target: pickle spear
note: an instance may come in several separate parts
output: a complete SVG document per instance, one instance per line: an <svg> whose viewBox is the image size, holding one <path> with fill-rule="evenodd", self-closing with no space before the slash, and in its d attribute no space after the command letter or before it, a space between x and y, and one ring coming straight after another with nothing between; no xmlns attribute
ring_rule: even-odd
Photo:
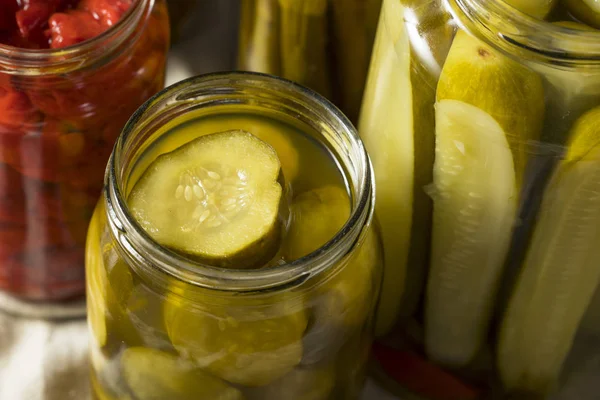
<svg viewBox="0 0 600 400"><path fill-rule="evenodd" d="M327 0L278 0L280 7L280 35L281 73L283 77L304 85L318 92L322 95L331 98L331 87L327 45L328 32L327 17Z"/></svg>
<svg viewBox="0 0 600 400"><path fill-rule="evenodd" d="M126 349L121 358L121 367L124 379L136 400L177 400L200 399L223 400L242 400L243 396L238 390L231 387L220 380L201 371L189 363L170 354L150 348L135 347Z"/></svg>
<svg viewBox="0 0 600 400"><path fill-rule="evenodd" d="M566 157L559 165L545 193L537 223L526 258L502 323L498 348L498 368L505 386L510 390L543 394L552 390L556 384L563 364L572 346L578 328L600 282L599 246L600 240L600 107L588 112L577 121L571 132Z"/></svg>
<svg viewBox="0 0 600 400"><path fill-rule="evenodd" d="M331 13L332 49L335 58L336 84L336 96L339 97L336 102L348 117L353 121L357 119L361 105L363 92L367 75L379 12L381 8L381 0L330 0Z"/></svg>
<svg viewBox="0 0 600 400"><path fill-rule="evenodd" d="M485 340L508 249L517 207L518 197L528 159L528 141L539 137L544 114L544 97L541 79L534 72L504 56L463 31L458 31L438 82L436 113L436 156L433 181L434 215L430 274L428 280L425 316L425 346L430 358L450 366L458 367L466 365L475 357ZM459 102L444 102L452 99Z"/></svg>
<svg viewBox="0 0 600 400"><path fill-rule="evenodd" d="M242 3L239 42L239 56L238 65L240 69L244 70L253 71L276 75L280 74L279 21L279 8L276 0L243 0Z"/></svg>
<svg viewBox="0 0 600 400"><path fill-rule="evenodd" d="M423 189L431 183L434 154L434 117L435 87L454 32L441 0L422 2L418 0L384 0L359 122L359 131L371 156L375 173L377 189L376 214L380 222L384 249L384 278L376 322L378 335L383 335L392 328L399 316L406 317L414 314L422 294L428 263L432 202ZM424 32L419 41L413 42L409 39L407 28L414 25L415 31Z"/></svg>
<svg viewBox="0 0 600 400"><path fill-rule="evenodd" d="M196 258L212 265L237 268L248 268L263 264L275 254L278 248L280 226L278 215L282 198L282 186L278 181L281 171L280 162L275 151L271 146L245 131L228 131L202 136L170 152L159 156L146 170L129 195L129 206L138 223L160 244Z"/></svg>

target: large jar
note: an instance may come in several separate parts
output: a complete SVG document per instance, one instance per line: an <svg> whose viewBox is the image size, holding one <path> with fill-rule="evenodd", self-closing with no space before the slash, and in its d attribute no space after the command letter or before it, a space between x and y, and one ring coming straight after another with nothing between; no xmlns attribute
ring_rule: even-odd
<svg viewBox="0 0 600 400"><path fill-rule="evenodd" d="M309 87L330 99L353 121L357 120L360 107L381 4L381 0L242 0L241 5L241 14L238 65L239 69L274 74L297 82Z"/></svg>
<svg viewBox="0 0 600 400"><path fill-rule="evenodd" d="M385 273L377 331L383 337L374 352L380 368L396 379L396 383L425 399L519 398L526 399L597 399L600 387L598 360L600 356L600 265L599 261L600 223L600 34L597 2L585 0L560 1L434 0L384 0L362 111L359 130L373 161L378 193L376 212L382 226ZM589 26L573 22L576 17L588 22Z"/></svg>
<svg viewBox="0 0 600 400"><path fill-rule="evenodd" d="M104 170L115 140L130 115L148 98L164 87L166 56L169 40L169 24L164 0L140 0L134 2L127 13L107 31L91 39L69 47L57 49L33 50L0 45L0 290L19 299L32 300L65 300L84 295L85 290L84 247L87 227L102 187ZM61 33L68 40L75 39L82 32L77 24L66 26ZM66 19L78 12L85 16L84 11L73 11L59 16Z"/></svg>
<svg viewBox="0 0 600 400"><path fill-rule="evenodd" d="M89 230L86 255L88 307L91 339L92 381L96 398L192 399L356 399L360 392L373 333L373 316L381 279L380 241L372 222L374 191L369 159L351 123L322 98L290 82L256 74L213 74L184 81L165 89L136 112L118 140L107 168L105 194L98 205ZM132 205L132 190L148 182L147 171L157 171L163 161L176 162L180 145L216 132L253 133L276 149L291 200L290 219L273 262L249 269L240 269L246 253L230 257L226 267L215 267L177 251L177 240L166 246L153 239L155 230L146 230L147 221L137 219L139 207L161 207L158 202L183 201L164 216L176 222L188 203L195 200L204 211L185 214L184 223L198 219L207 223L209 229L228 229L236 215L215 222L207 216L227 211L237 203L219 200L216 196L243 190L244 183L235 187L219 160L231 157L231 147L213 151L205 157L215 157L205 178L179 191L182 182L190 182L190 171L206 171L201 164L172 165L168 171L183 171L179 179L155 181L157 194ZM242 167L234 175L252 181L258 174ZM312 251L290 254L301 248ZM236 230L227 234L235 241Z"/></svg>

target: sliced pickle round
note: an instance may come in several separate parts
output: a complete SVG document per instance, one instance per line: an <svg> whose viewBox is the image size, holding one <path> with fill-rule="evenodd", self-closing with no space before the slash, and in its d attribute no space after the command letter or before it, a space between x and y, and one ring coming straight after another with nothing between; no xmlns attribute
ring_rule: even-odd
<svg viewBox="0 0 600 400"><path fill-rule="evenodd" d="M376 237L372 229L363 243L359 243L359 250L347 256L333 272L321 278L322 282L316 283L315 293L310 300L311 322L304 340L304 350L303 364L312 364L320 361L328 356L336 353L346 337L363 325L373 305L368 299L374 287L374 273L378 250ZM283 246L286 259L294 260L307 255L316 250L333 238L350 217L350 199L348 193L340 187L328 186L301 193L293 201L291 207L291 224Z"/></svg>
<svg viewBox="0 0 600 400"><path fill-rule="evenodd" d="M217 266L239 268L248 268L263 264L277 252L280 233L279 212L282 195L282 186L278 181L281 174L281 166L276 151L269 145L246 131L236 130L216 133L202 136L185 144L171 152L159 156L146 170L129 195L129 207L139 223L160 244Z"/></svg>
<svg viewBox="0 0 600 400"><path fill-rule="evenodd" d="M280 378L294 368L301 360L303 351L302 338L307 326L307 319L302 299L290 294L250 294L246 296L236 296L195 288L181 291L168 297L164 306L165 324L172 343L179 352L188 356L198 365L212 374L229 382L246 386L262 386Z"/></svg>
<svg viewBox="0 0 600 400"><path fill-rule="evenodd" d="M530 392L543 395L555 388L563 365L573 345L573 341L588 308L600 283L599 245L600 239L600 106L583 115L572 129L565 159L560 163L551 180L544 196L531 243L502 323L498 348L498 368L505 386L510 390Z"/></svg>
<svg viewBox="0 0 600 400"><path fill-rule="evenodd" d="M293 400L329 400L335 385L335 371L334 366L328 365L319 367L303 369L297 367L284 376L276 381L264 387L248 389L245 393L248 400L280 400L284 399Z"/></svg>
<svg viewBox="0 0 600 400"><path fill-rule="evenodd" d="M427 352L432 359L450 366L462 366L470 362L476 355L486 337L497 286L510 240L516 209L516 189L513 157L506 134L497 121L481 109L466 103L454 100L441 100L436 105L436 158L434 166L434 206L431 268L428 282L425 312L425 345Z"/></svg>
<svg viewBox="0 0 600 400"><path fill-rule="evenodd" d="M583 22L593 27L600 29L600 3L596 0L563 0L567 6L569 11L574 17Z"/></svg>
<svg viewBox="0 0 600 400"><path fill-rule="evenodd" d="M189 362L167 353L149 348L135 347L126 349L121 356L121 370L127 386L136 400L193 400L200 399L223 400L239 400L243 399L242 393L222 381L203 372Z"/></svg>

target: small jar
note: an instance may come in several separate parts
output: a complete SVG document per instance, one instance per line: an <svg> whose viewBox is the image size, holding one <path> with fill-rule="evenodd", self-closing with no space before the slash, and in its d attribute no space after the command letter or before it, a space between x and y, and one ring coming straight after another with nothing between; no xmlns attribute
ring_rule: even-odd
<svg viewBox="0 0 600 400"><path fill-rule="evenodd" d="M351 123L323 98L288 81L254 73L223 73L192 78L171 86L146 103L133 116L117 142L107 168L104 197L99 202L89 230L86 255L88 307L90 329L93 390L97 399L133 397L142 400L154 398L235 399L355 399L360 393L372 338L373 316L380 283L380 241L373 224L374 186L368 157ZM153 240L134 219L125 200L142 173L156 157L177 147L173 132L182 132L187 141L208 133L240 129L262 135L278 151L283 171L295 196L314 179L327 174L327 167L315 172L300 152L304 147L289 147L287 136L277 136L293 125L296 133L320 148L346 183L351 206L348 219L327 243L300 259L258 269L223 269L201 264L164 247ZM311 241L311 234L325 227L317 222L306 236L294 236L294 240ZM164 190L171 191L171 183L164 182ZM293 158L298 169L288 168Z"/></svg>
<svg viewBox="0 0 600 400"><path fill-rule="evenodd" d="M169 43L169 23L164 0L140 0L135 2L119 22L97 37L67 48L51 50L30 50L0 45L0 291L18 299L40 301L61 301L83 296L85 292L84 245L88 224L101 191L105 166L117 136L130 115L145 101L164 87L166 56Z"/></svg>
<svg viewBox="0 0 600 400"><path fill-rule="evenodd" d="M280 76L307 86L332 100L353 122L357 120L368 70L378 17L381 6L381 0L245 0L241 2L238 60L238 69L261 72Z"/></svg>
<svg viewBox="0 0 600 400"><path fill-rule="evenodd" d="M384 280L378 318L378 332L382 337L374 351L380 372L396 381L389 386L416 393L422 399L522 398L527 399L596 399L600 390L599 372L600 254L600 202L598 181L600 160L600 14L593 0L526 1L510 0L384 0L359 126L360 133L373 160L378 193L376 213L381 222L384 251Z"/></svg>

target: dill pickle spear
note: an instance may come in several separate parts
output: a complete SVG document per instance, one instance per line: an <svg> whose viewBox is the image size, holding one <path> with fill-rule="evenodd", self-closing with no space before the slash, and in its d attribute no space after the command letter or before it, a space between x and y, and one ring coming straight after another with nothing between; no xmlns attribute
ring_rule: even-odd
<svg viewBox="0 0 600 400"><path fill-rule="evenodd" d="M484 344L508 251L520 193L530 155L530 141L538 139L544 119L545 105L542 80L535 72L500 53L476 38L463 31L458 31L456 35L441 74L437 89L436 120L436 154L434 166L434 201L431 260L426 299L425 345L430 358L453 367L462 367L472 361Z"/></svg>
<svg viewBox="0 0 600 400"><path fill-rule="evenodd" d="M200 399L223 400L243 400L243 395L236 389L231 387L222 381L203 372L193 365L170 354L150 348L135 347L126 349L121 357L121 368L125 381L136 400L191 400Z"/></svg>
<svg viewBox="0 0 600 400"><path fill-rule="evenodd" d="M192 288L173 291L181 295L172 294L166 300L164 306L165 325L172 343L179 353L187 355L198 365L213 375L229 382L251 387L266 385L282 377L300 363L303 351L302 338L307 325L307 319L301 299L287 295L264 295L230 296L204 292L205 289ZM203 308L193 307L194 304L204 304Z"/></svg>
<svg viewBox="0 0 600 400"><path fill-rule="evenodd" d="M282 185L278 182L281 172L281 165L276 152L271 146L248 132L237 130L216 133L202 136L185 144L171 152L159 156L148 168L132 190L128 203L133 215L150 236L162 245L191 256L209 264L223 267L248 268L263 264L275 254L278 248L280 227L278 215L282 198Z"/></svg>
<svg viewBox="0 0 600 400"><path fill-rule="evenodd" d="M327 10L328 0L278 0L280 8L280 38L281 72L282 76L311 88L326 97L331 97L331 87L327 45L328 31Z"/></svg>
<svg viewBox="0 0 600 400"><path fill-rule="evenodd" d="M279 47L279 7L276 0L243 0L242 5L239 40L239 56L238 65L240 69L278 75L280 70L279 65L280 60Z"/></svg>
<svg viewBox="0 0 600 400"><path fill-rule="evenodd" d="M572 129L565 159L560 163L547 188L526 258L502 323L498 348L498 368L505 386L511 390L545 395L555 387L563 364L568 355L577 332L600 281L599 247L600 239L600 106L581 116Z"/></svg>

